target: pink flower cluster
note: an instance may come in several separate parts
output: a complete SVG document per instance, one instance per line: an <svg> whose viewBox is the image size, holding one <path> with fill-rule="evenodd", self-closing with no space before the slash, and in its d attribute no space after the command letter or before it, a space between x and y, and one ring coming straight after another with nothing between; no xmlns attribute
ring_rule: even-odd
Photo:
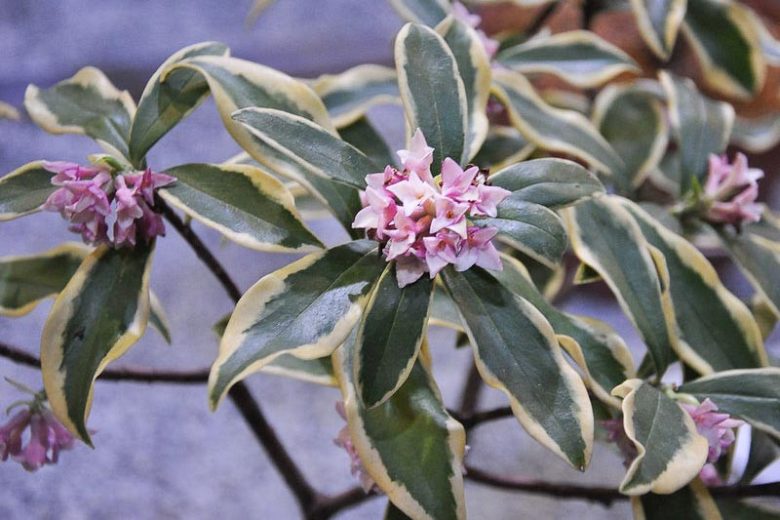
<svg viewBox="0 0 780 520"><path fill-rule="evenodd" d="M75 439L57 420L49 410L37 405L18 412L4 425L0 427L0 460L5 461L10 457L21 464L27 471L35 471L44 465L57 463L60 451L71 449L74 445ZM24 444L25 430L29 427L30 431L25 446Z"/></svg>
<svg viewBox="0 0 780 520"><path fill-rule="evenodd" d="M357 214L352 226L367 230L370 237L386 244L383 251L388 261L396 261L396 275L399 286L403 287L416 281L427 271L432 279L447 265L453 264L456 270L463 271L475 265L488 269L502 270L502 263L492 240L498 231L494 228L471 225L469 217L496 217L497 205L511 193L507 190L486 184L486 175L473 165L465 170L449 157L442 163L440 184L433 178L430 168L433 158L433 148L428 146L419 128L414 135L410 149L397 152L403 164L402 172L388 165L382 173L366 175L367 189L360 193L364 208Z"/></svg>
<svg viewBox="0 0 780 520"><path fill-rule="evenodd" d="M696 425L698 433L707 439L709 447L708 454L708 462L712 463L716 462L735 440L734 429L741 426L745 423L740 420L732 419L728 413L717 413L718 407L710 399L706 399L699 405L681 404L693 419Z"/></svg>
<svg viewBox="0 0 780 520"><path fill-rule="evenodd" d="M709 159L709 171L704 187L704 193L711 202L706 213L705 218L711 222L732 224L738 226L744 223L756 222L760 220L762 209L760 205L755 203L758 195L758 179L762 178L764 174L762 170L748 167L747 159L744 154L738 153L733 164L729 163L726 156L711 155Z"/></svg>
<svg viewBox="0 0 780 520"><path fill-rule="evenodd" d="M106 166L84 166L67 162L44 162L43 167L55 174L51 182L60 188L49 196L43 206L45 210L58 212L71 223L69 230L82 234L82 239L89 244L109 243L116 247L135 246L138 239L148 242L156 236L165 234L165 228L161 216L154 211L154 189L173 183L176 179L163 173L155 173L148 169L143 172L123 173L113 177Z"/></svg>
<svg viewBox="0 0 780 520"><path fill-rule="evenodd" d="M348 427L344 426L340 431L337 437L334 439L334 443L345 450L350 458L351 474L357 478L366 493L378 489L374 481L366 471L351 440ZM340 401L336 403L336 409L341 418L346 421L346 414L343 402Z"/></svg>
<svg viewBox="0 0 780 520"><path fill-rule="evenodd" d="M491 38L483 31L478 28L481 23L481 16L472 13L461 3L457 1L453 3L453 14L455 18L475 29L489 58L492 59L498 51L500 44L497 40Z"/></svg>

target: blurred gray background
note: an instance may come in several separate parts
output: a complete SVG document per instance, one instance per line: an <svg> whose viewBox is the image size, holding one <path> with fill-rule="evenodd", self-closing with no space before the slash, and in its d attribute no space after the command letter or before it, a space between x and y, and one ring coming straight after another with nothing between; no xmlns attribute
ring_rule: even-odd
<svg viewBox="0 0 780 520"><path fill-rule="evenodd" d="M214 414L207 411L205 387L98 382L90 425L95 431L95 451L81 445L63 455L59 464L29 475L14 463L0 464L0 519L57 519L298 518L296 502L229 401ZM311 77L365 62L391 64L391 41L402 22L383 0L280 0L250 28L244 23L251 1L138 0L129 2L63 0L56 2L0 1L0 99L21 108L24 89L30 82L46 88L89 64L102 68L118 87L129 89L137 100L147 78L167 56L185 45L213 39L229 44L234 56L258 61L298 76ZM224 291L172 229L157 249L151 284L169 313L174 345L169 346L152 330L115 366L187 369L206 367L213 361L218 346L210 326L232 308ZM268 375L254 375L248 381L262 407L309 479L324 493L337 493L354 485L346 454L331 442L343 424L334 409L338 391ZM618 485L623 467L610 446L598 445L586 475L576 472L531 440L512 418L481 426L470 435L470 463L500 473L598 485ZM498 491L468 482L467 499L470 518L584 518L617 519L630 517L627 502L608 508L582 502ZM210 101L154 148L149 164L158 171L183 162L224 160L239 150L222 127ZM46 135L25 119L20 122L0 121L0 175L36 159L83 161L97 149L87 137ZM65 240L77 240L56 215L42 214L0 225L0 255L39 253ZM195 229L215 251L244 290L263 275L291 261L291 256L257 254L221 240L217 234L195 224ZM448 405L455 407L469 362L469 351L452 349L453 334L434 328L432 340L436 374ZM50 301L19 320L0 317L0 339L35 353ZM567 303L572 309L611 322L636 346L636 334L603 292L594 292ZM399 110L386 108L371 115L397 148L403 136ZM344 519L380 519L387 500L375 498L338 516ZM0 374L39 388L39 373L0 359ZM332 222L315 222L311 226L332 244L346 237ZM504 405L504 399L495 391L485 390L481 407ZM0 383L0 408L19 398L11 387Z"/></svg>

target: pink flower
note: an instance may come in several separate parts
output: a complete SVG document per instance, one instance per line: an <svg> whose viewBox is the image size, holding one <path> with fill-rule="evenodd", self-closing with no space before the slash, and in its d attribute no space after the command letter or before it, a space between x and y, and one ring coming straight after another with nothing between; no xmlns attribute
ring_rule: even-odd
<svg viewBox="0 0 780 520"><path fill-rule="evenodd" d="M699 477L705 485L710 487L723 485L724 483L717 470L712 463L706 463L701 470L699 474Z"/></svg>
<svg viewBox="0 0 780 520"><path fill-rule="evenodd" d="M764 174L762 170L748 167L747 159L744 154L738 153L733 164L729 164L726 156L711 155L709 159L709 173L704 185L704 194L711 201L704 218L712 222L730 224L737 226L747 222L756 222L761 219L762 207L755 203L758 195L758 179L762 178Z"/></svg>
<svg viewBox="0 0 780 520"><path fill-rule="evenodd" d="M709 446L708 457L707 461L713 463L718 460L724 451L728 449L735 439L733 429L745 424L740 420L732 419L729 414L723 413L715 413L719 409L708 397L698 406L683 403L682 406L689 414L693 419L699 433L707 439Z"/></svg>
<svg viewBox="0 0 780 520"><path fill-rule="evenodd" d="M486 35L482 30L477 29L481 23L481 17L468 11L468 9L461 3L457 1L453 3L453 13L454 17L467 25L475 29L489 58L492 59L500 47L500 43Z"/></svg>
<svg viewBox="0 0 780 520"><path fill-rule="evenodd" d="M425 259L431 278L435 277L441 270L449 264L454 264L457 259L457 248L461 240L459 235L446 231L442 231L433 236L428 236L423 238L423 242L426 250Z"/></svg>
<svg viewBox="0 0 780 520"><path fill-rule="evenodd" d="M344 426L339 432L338 436L334 439L334 443L346 451L350 459L350 468L351 474L357 478L366 493L368 493L374 490L378 490L374 481L366 471L352 442L348 426ZM346 414L343 402L340 401L336 403L336 409L341 418L346 421Z"/></svg>
<svg viewBox="0 0 780 520"><path fill-rule="evenodd" d="M29 471L35 471L44 465L57 463L61 451L71 449L75 443L74 437L62 426L48 409L43 404L37 403L16 414L4 425L0 429L0 460L6 461L9 456ZM26 445L23 446L24 438L24 432L29 425L30 430Z"/></svg>
<svg viewBox="0 0 780 520"><path fill-rule="evenodd" d="M482 227L472 226L468 228L468 238L461 243L460 250L455 262L455 269L458 271L464 271L470 268L474 265L487 269L502 271L502 263L499 254L492 242L492 240L498 232L494 227Z"/></svg>
<svg viewBox="0 0 780 520"><path fill-rule="evenodd" d="M421 179L417 173L413 171L410 175L408 179L389 186L387 189L401 201L404 213L409 216L428 201L432 201L436 194L436 190L432 184Z"/></svg>
<svg viewBox="0 0 780 520"><path fill-rule="evenodd" d="M152 172L149 168L143 172L122 173L113 178L106 166L84 167L74 163L60 162L44 162L44 168L56 174L50 182L61 187L51 194L43 206L45 210L56 211L71 224L68 229L82 235L82 239L88 244L111 243L114 247L135 246L139 238L147 243L157 236L166 234L161 216L154 211L154 190L172 183L176 179L168 175Z"/></svg>
<svg viewBox="0 0 780 520"><path fill-rule="evenodd" d="M465 215L469 208L469 204L459 203L448 197L441 197L436 199L435 205L436 217L432 220L430 228L430 233L435 233L443 229L449 229L458 235L462 238L466 238L466 233L467 223Z"/></svg>
<svg viewBox="0 0 780 520"><path fill-rule="evenodd" d="M429 175L433 148L428 147L422 134L418 129L409 150L398 151L404 162L404 170L400 172L389 165L382 173L374 173L366 176L367 187L360 195L363 208L356 216L351 227L366 229L367 235L383 244L382 251L388 261L396 261L396 277L400 288L413 283L428 272L432 279L448 264L462 271L474 265L489 269L501 269L501 260L491 240L497 232L494 228L470 226L470 217L495 216L498 204L510 193L506 190L488 185L484 174L475 165L464 169L448 157L442 163L441 186ZM420 169L427 171L427 176L420 176Z"/></svg>
<svg viewBox="0 0 780 520"><path fill-rule="evenodd" d="M418 128L413 135L410 148L396 151L403 164L404 169L410 172L417 173L420 178L432 184L433 179L430 170L433 159L433 153L434 149L428 146L424 136L419 128Z"/></svg>

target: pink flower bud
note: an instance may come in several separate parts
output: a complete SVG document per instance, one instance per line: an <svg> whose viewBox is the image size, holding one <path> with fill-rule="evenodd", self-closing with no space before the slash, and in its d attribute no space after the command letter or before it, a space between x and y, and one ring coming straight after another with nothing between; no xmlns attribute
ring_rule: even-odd
<svg viewBox="0 0 780 520"><path fill-rule="evenodd" d="M711 203L704 217L711 222L731 224L735 226L739 226L744 223L756 222L761 219L762 207L756 203L759 191L757 181L765 175L762 170L748 167L747 159L744 154L738 153L733 164L729 164L726 156L711 155L709 159L709 172L703 188L704 194Z"/></svg>
<svg viewBox="0 0 780 520"><path fill-rule="evenodd" d="M698 433L707 439L709 447L708 456L708 461L712 463L716 462L735 440L734 429L744 424L741 420L732 419L728 413L717 413L718 407L708 397L699 405L682 404L682 406L694 420Z"/></svg>

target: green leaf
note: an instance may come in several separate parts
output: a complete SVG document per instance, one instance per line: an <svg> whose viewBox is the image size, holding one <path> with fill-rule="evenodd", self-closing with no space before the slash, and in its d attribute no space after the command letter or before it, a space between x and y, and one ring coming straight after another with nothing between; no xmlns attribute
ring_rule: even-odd
<svg viewBox="0 0 780 520"><path fill-rule="evenodd" d="M404 514L401 510L394 506L392 502L389 500L387 506L383 520L409 520L409 517Z"/></svg>
<svg viewBox="0 0 780 520"><path fill-rule="evenodd" d="M739 482L743 484L749 484L761 473L780 458L780 444L767 434L757 429L752 428L750 433L751 435L750 448L746 465L740 478Z"/></svg>
<svg viewBox="0 0 780 520"><path fill-rule="evenodd" d="M777 276L780 271L780 245L777 240L762 236L759 231L765 222L744 227L740 234L726 227L721 227L717 229L721 242L732 258L753 286L758 294L762 295L775 314L780 316L780 286L777 282ZM766 214L763 220L767 220Z"/></svg>
<svg viewBox="0 0 780 520"><path fill-rule="evenodd" d="M219 42L203 42L181 49L168 58L151 77L143 92L130 130L129 147L129 158L134 165L140 166L149 149L179 122L186 117L205 99L209 91L208 85L202 76L192 70L181 69L175 70L166 76L163 83L161 79L162 73L176 63L196 56L226 56L230 53L228 47Z"/></svg>
<svg viewBox="0 0 780 520"><path fill-rule="evenodd" d="M307 382L327 386L337 386L337 382L335 377L331 357L326 357L311 359L302 359L290 354L282 354L260 369L261 372L296 379ZM223 335L231 317L230 312L211 327L220 340Z"/></svg>
<svg viewBox="0 0 780 520"><path fill-rule="evenodd" d="M447 292L441 285L437 284L434 290L432 299L430 305L430 313L428 321L429 325L445 327L461 332L465 330L456 306Z"/></svg>
<svg viewBox="0 0 780 520"><path fill-rule="evenodd" d="M513 192L511 198L515 200L521 200L555 209L573 204L596 193L603 192L604 188L599 180L589 171L575 162L562 159L544 158L517 163L507 167L490 176L490 180L492 184L506 189Z"/></svg>
<svg viewBox="0 0 780 520"><path fill-rule="evenodd" d="M748 501L729 497L718 497L716 502L723 519L728 520L776 520L780 519L780 508L776 507L771 504L759 503L754 504Z"/></svg>
<svg viewBox="0 0 780 520"><path fill-rule="evenodd" d="M394 69L372 64L366 64L357 66L337 75L323 75L316 79L312 86L324 103L336 128L342 128L351 124L365 116L367 111L374 106L381 104L400 103L400 96L396 73Z"/></svg>
<svg viewBox="0 0 780 520"><path fill-rule="evenodd" d="M434 147L432 171L434 175L438 174L443 160L448 156L460 164L467 160L468 110L465 88L459 72L456 60L444 39L431 29L422 25L406 24L397 35L395 46L395 56L399 85L408 125L411 130L418 128L422 131L429 146Z"/></svg>
<svg viewBox="0 0 780 520"><path fill-rule="evenodd" d="M599 196L583 202L568 210L569 234L574 251L581 261L597 272L609 286L624 311L636 326L648 348L658 374L662 375L672 361L677 339L675 318L669 291L669 278L663 257L646 241L633 217L613 197Z"/></svg>
<svg viewBox="0 0 780 520"><path fill-rule="evenodd" d="M721 520L721 515L707 488L700 480L696 479L686 486L673 493L661 495L650 493L632 499L635 518L641 518L645 520L665 520L674 519L697 520ZM722 517L728 520L734 520L732 516Z"/></svg>
<svg viewBox="0 0 780 520"><path fill-rule="evenodd" d="M669 132L665 114L660 101L650 93L637 88L611 85L601 91L596 100L592 118L594 124L623 161L623 167L613 172L612 179L621 193L631 193L638 188L663 157L668 145Z"/></svg>
<svg viewBox="0 0 780 520"><path fill-rule="evenodd" d="M617 408L621 407L619 401L610 394L610 390L635 374L630 351L620 336L604 323L598 321L561 312L542 295L532 281L524 265L514 258L502 256L504 270L493 274L501 284L515 294L525 299L540 311L549 322L556 334L560 344L582 369L585 374L585 383L600 400Z"/></svg>
<svg viewBox="0 0 780 520"><path fill-rule="evenodd" d="M477 226L490 226L498 229L500 237L514 248L524 253L547 266L554 268L560 260L566 250L568 242L565 229L557 214L543 206L525 201L512 195L499 204L497 217L476 219L472 222Z"/></svg>
<svg viewBox="0 0 780 520"><path fill-rule="evenodd" d="M427 317L433 291L433 281L427 276L403 288L399 288L394 265L390 264L376 283L366 307L355 342L354 377L361 402L366 408L373 408L386 402L406 380L414 365L420 350L426 330Z"/></svg>
<svg viewBox="0 0 780 520"><path fill-rule="evenodd" d="M638 379L631 379L612 390L613 395L622 397L623 423L626 434L635 446L638 454L631 464L619 488L622 493L634 496L647 493L672 494L696 478L706 461L708 452L708 441L698 433L692 418L678 404L654 387Z"/></svg>
<svg viewBox="0 0 780 520"><path fill-rule="evenodd" d="M618 171L622 166L622 161L587 118L575 111L554 108L541 99L528 81L522 75L508 71L494 71L493 93L507 108L511 122L528 140L544 150L566 153L584 161L605 172Z"/></svg>
<svg viewBox="0 0 780 520"><path fill-rule="evenodd" d="M149 324L158 331L169 346L172 341L167 315L161 303L155 293L150 291L150 307Z"/></svg>
<svg viewBox="0 0 780 520"><path fill-rule="evenodd" d="M54 174L43 168L43 161L36 161L27 164L7 174L0 179L0 222L14 219L38 211L52 193L56 190L57 186L52 185L51 180Z"/></svg>
<svg viewBox="0 0 780 520"><path fill-rule="evenodd" d="M372 161L359 150L308 119L273 109L245 108L233 114L233 119L240 123L255 137L272 147L293 162L306 169L314 175L340 182L361 189L365 187L365 176L374 172L375 167Z"/></svg>
<svg viewBox="0 0 780 520"><path fill-rule="evenodd" d="M668 60L674 47L681 24L686 11L687 0L631 0L631 4L642 38L655 55L664 61Z"/></svg>
<svg viewBox="0 0 780 520"><path fill-rule="evenodd" d="M732 143L749 152L754 153L765 153L777 146L780 141L780 114L775 111L766 115L755 118L747 118L737 117L735 121L731 139Z"/></svg>
<svg viewBox="0 0 780 520"><path fill-rule="evenodd" d="M149 287L152 248L141 246L131 249L113 249L102 245L87 257L56 299L43 329L41 343L41 364L45 390L53 412L61 423L85 443L91 443L86 421L91 406L94 381L109 363L124 354L143 334L146 328L150 310Z"/></svg>
<svg viewBox="0 0 780 520"><path fill-rule="evenodd" d="M353 344L348 340L344 347L335 352L334 363L342 392L349 430L353 444L367 472L398 509L412 518L429 519L466 519L462 462L465 449L465 433L463 427L449 416L433 379L421 362L415 363L406 381L390 399L373 409L368 409L361 405L352 376L353 372Z"/></svg>
<svg viewBox="0 0 780 520"><path fill-rule="evenodd" d="M305 226L295 206L293 196L282 183L260 168L243 165L186 164L167 170L168 174L176 177L177 183L158 191L165 200L191 217L218 231L231 240L246 247L261 251L288 252L310 252L321 247L321 243Z"/></svg>
<svg viewBox="0 0 780 520"><path fill-rule="evenodd" d="M737 416L749 422L755 427L771 435L776 439L780 439L780 389L780 367L722 371L684 384L679 388L680 392L694 395L698 400L711 399L721 411Z"/></svg>
<svg viewBox="0 0 780 520"><path fill-rule="evenodd" d="M676 134L682 172L681 188L683 193L690 189L692 178L703 179L707 171L708 158L710 154L719 154L724 150L728 142L734 119L734 111L730 104L711 100L701 95L696 87L690 79L678 77L666 72L660 72L660 80L666 93L669 105L669 117Z"/></svg>
<svg viewBox="0 0 780 520"><path fill-rule="evenodd" d="M520 44L503 49L497 58L500 63L515 71L523 73L550 73L575 86L583 88L596 87L625 72L639 72L639 68L632 58L617 47L589 31L577 30L542 37L533 38Z"/></svg>
<svg viewBox="0 0 780 520"><path fill-rule="evenodd" d="M631 213L647 241L664 255L669 275L671 296L680 334L677 354L690 366L704 375L716 371L740 368L756 368L768 364L760 330L749 309L722 284L715 269L698 249L683 237L671 232L637 205L626 199L615 199Z"/></svg>
<svg viewBox="0 0 780 520"><path fill-rule="evenodd" d="M531 436L576 468L583 470L590 460L593 437L593 416L585 385L575 371L565 360L552 328L542 314L526 300L512 293L486 271L480 268L473 268L461 274L448 267L443 271L445 285L457 305L474 350L475 361L480 373L487 384L504 392L509 398L513 412L521 424Z"/></svg>
<svg viewBox="0 0 780 520"><path fill-rule="evenodd" d="M748 8L730 0L689 0L683 27L683 31L699 59L704 81L712 88L725 95L745 99L749 99L760 91L764 83L766 68L760 41ZM711 29L717 27L716 32Z"/></svg>
<svg viewBox="0 0 780 520"><path fill-rule="evenodd" d="M339 129L339 133L344 141L350 144L362 152L371 159L377 172L382 171L386 165L391 165L395 163L394 155L390 150L384 139L365 116L348 125Z"/></svg>
<svg viewBox="0 0 780 520"><path fill-rule="evenodd" d="M16 317L29 313L42 299L58 294L67 284L89 251L85 246L75 243L67 243L40 254L24 256L10 256L0 258L0 315Z"/></svg>
<svg viewBox="0 0 780 520"><path fill-rule="evenodd" d="M33 121L44 130L53 134L77 134L86 135L96 140L108 153L120 158L128 156L128 143L130 128L136 109L130 94L126 91L119 91L101 71L93 67L85 67L70 78L60 82L48 89L42 90L34 85L29 85L25 93L25 107Z"/></svg>
<svg viewBox="0 0 780 520"><path fill-rule="evenodd" d="M484 142L478 153L473 159L473 163L483 168L487 168L491 170L498 170L526 159L533 151L535 146L531 144L513 127L495 125L491 125Z"/></svg>
<svg viewBox="0 0 780 520"><path fill-rule="evenodd" d="M447 0L390 0L390 3L404 20L411 22L420 23L424 24L430 27L435 27L447 17L451 10L451 6Z"/></svg>
<svg viewBox="0 0 780 520"><path fill-rule="evenodd" d="M336 134L328 115L325 106L313 90L305 84L278 71L255 63L234 58L213 56L192 58L173 64L163 72L163 77L180 69L194 70L206 79L225 127L239 145L258 162L270 170L298 182L325 204L348 231L357 236L351 226L355 214L360 210L361 206L357 191L351 188L317 176L255 137L231 117L236 110L247 107L256 107L278 109L310 119Z"/></svg>
<svg viewBox="0 0 780 520"><path fill-rule="evenodd" d="M386 262L377 255L376 242L365 240L350 243L323 252L312 254L264 277L248 290L237 304L220 344L220 352L212 368L209 383L210 406L215 407L232 385L271 362L275 358L287 352L306 359L313 359L330 355L346 338L361 316L373 284L386 267Z"/></svg>
<svg viewBox="0 0 780 520"><path fill-rule="evenodd" d="M491 64L483 43L476 31L461 21L450 17L447 22L442 23L437 30L444 38L455 58L458 71L463 82L465 90L468 124L468 132L466 138L466 152L464 157L465 161L472 159L479 151L487 135L489 124L486 112L487 105L490 94L491 74Z"/></svg>

